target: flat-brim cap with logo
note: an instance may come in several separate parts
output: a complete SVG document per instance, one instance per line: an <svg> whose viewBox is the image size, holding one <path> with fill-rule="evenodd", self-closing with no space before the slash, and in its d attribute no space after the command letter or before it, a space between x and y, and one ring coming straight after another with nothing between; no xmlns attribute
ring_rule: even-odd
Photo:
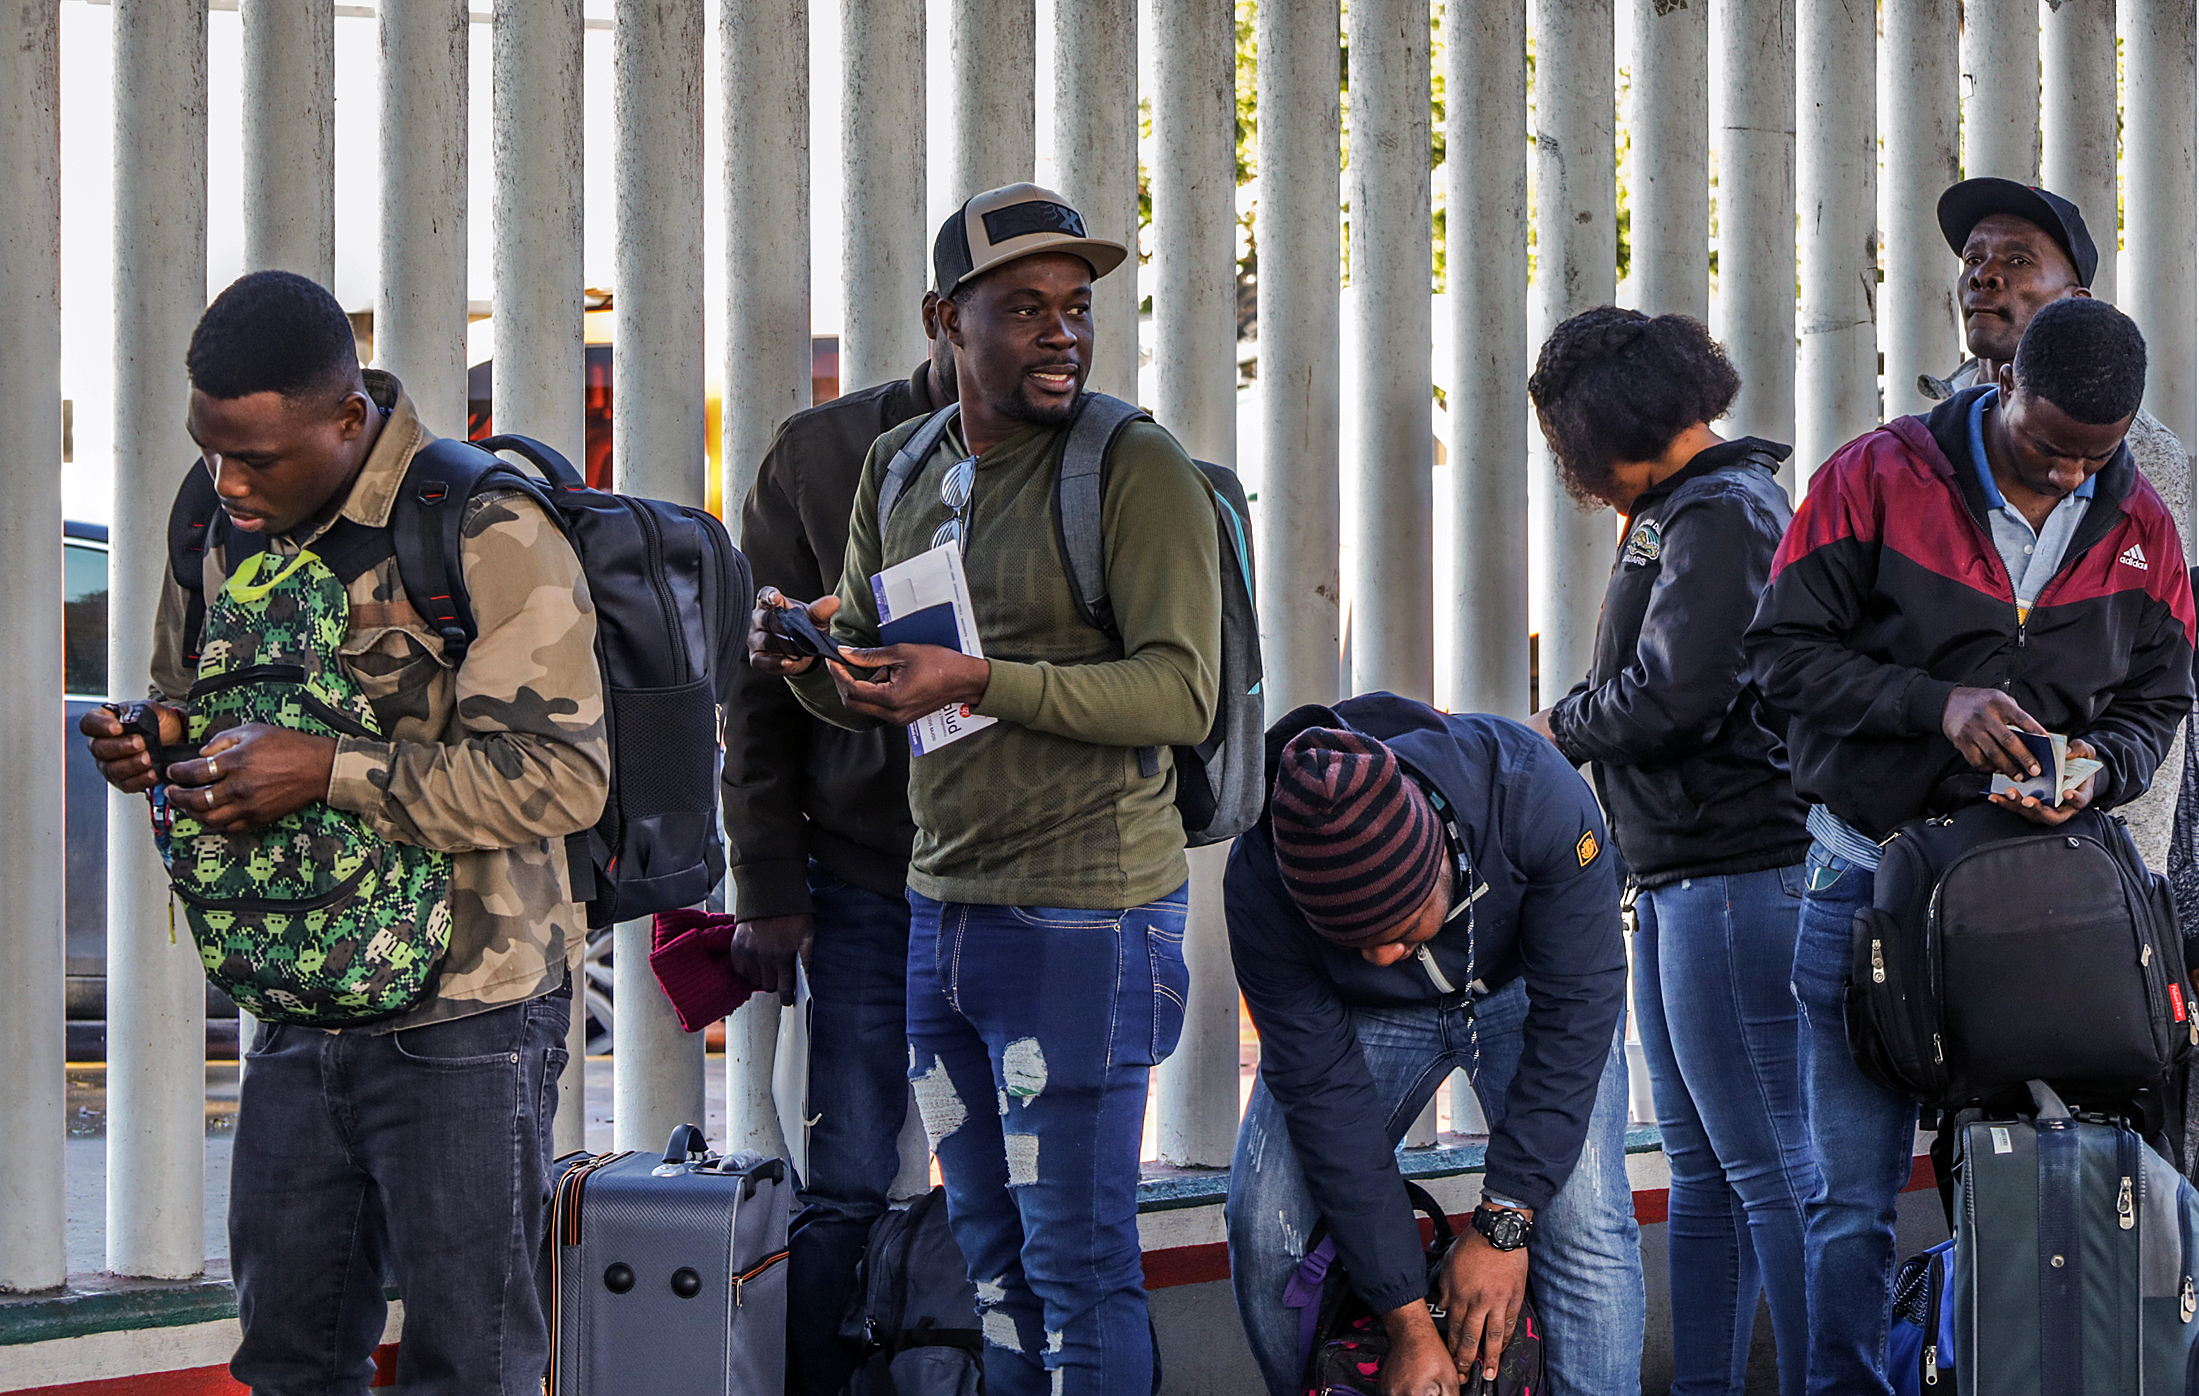
<svg viewBox="0 0 2199 1396"><path fill-rule="evenodd" d="M934 265L937 293L945 297L970 279L1012 261L1042 253L1067 253L1085 260L1097 280L1123 263L1128 253L1123 244L1088 236L1081 215L1058 193L1030 183L1018 183L975 195L941 225L934 246Z"/></svg>

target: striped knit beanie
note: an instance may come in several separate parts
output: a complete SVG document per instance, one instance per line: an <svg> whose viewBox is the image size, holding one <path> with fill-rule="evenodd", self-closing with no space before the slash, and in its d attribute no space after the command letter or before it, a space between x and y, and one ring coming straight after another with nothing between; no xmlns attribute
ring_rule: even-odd
<svg viewBox="0 0 2199 1396"><path fill-rule="evenodd" d="M1293 738L1283 750L1273 789L1271 824L1281 878L1293 901L1316 932L1339 945L1355 949L1388 940L1432 894L1442 873L1443 839L1434 809L1384 744L1351 731L1313 727Z"/></svg>

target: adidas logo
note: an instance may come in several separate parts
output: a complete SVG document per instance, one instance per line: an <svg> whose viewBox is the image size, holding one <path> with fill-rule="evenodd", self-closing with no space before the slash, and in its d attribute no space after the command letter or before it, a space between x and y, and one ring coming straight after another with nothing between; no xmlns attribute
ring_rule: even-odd
<svg viewBox="0 0 2199 1396"><path fill-rule="evenodd" d="M2141 547L2134 542L2130 547L2120 554L2117 561L2121 564L2142 571L2148 570L2148 564Z"/></svg>

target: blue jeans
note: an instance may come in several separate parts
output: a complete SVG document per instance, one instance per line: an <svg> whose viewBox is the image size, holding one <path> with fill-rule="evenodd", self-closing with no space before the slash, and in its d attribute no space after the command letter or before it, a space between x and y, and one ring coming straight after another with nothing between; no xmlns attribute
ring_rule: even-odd
<svg viewBox="0 0 2199 1396"><path fill-rule="evenodd" d="M1143 1287L1136 1203L1149 1069L1170 1055L1181 1032L1188 979L1183 956L1187 888L1124 912L941 903L912 891L908 986L909 1073L944 1180L950 1219L977 1289L984 1340L985 1387L990 1396L1138 1396L1154 1388L1155 1361Z"/></svg>
<svg viewBox="0 0 2199 1396"><path fill-rule="evenodd" d="M841 879L813 861L808 874L816 930L808 973L810 1047L808 1084L809 1162L789 1240L788 1308L789 1390L800 1396L837 1396L858 1364L858 1353L839 1339L839 1322L873 1223L886 1209L899 1162L897 1142L908 1100L906 1011L909 908L904 896L886 897Z"/></svg>
<svg viewBox="0 0 2199 1396"><path fill-rule="evenodd" d="M371 1358L385 1325L384 1277L395 1282L407 1309L396 1380L410 1396L538 1396L548 1355L547 1325L536 1278L549 1202L550 1137L571 998L564 992L432 1025L379 1034L262 1024L243 1077L233 1156L229 1219L231 1256L243 1336L229 1371L258 1396L364 1396L375 1371Z"/></svg>
<svg viewBox="0 0 2199 1396"><path fill-rule="evenodd" d="M1819 1185L1803 1104L1798 1054L1798 1010L1790 982L1805 869L1797 865L1739 875L1694 878L1637 893L1634 944L1635 1009L1670 1174L1668 1243L1674 1362L1673 1396L1739 1396L1743 1392L1759 1289L1768 1296L1779 1356L1781 1396L1803 1396L1808 1336L1803 1210Z"/></svg>
<svg viewBox="0 0 2199 1396"><path fill-rule="evenodd" d="M1638 1236L1624 1152L1628 1089L1621 1038L1615 1033L1576 1168L1556 1198L1538 1213L1529 1258L1535 1300L1546 1330L1553 1396L1608 1396L1639 1391L1645 1304ZM1298 1362L1299 1312L1283 1304L1284 1289L1303 1256L1304 1239L1318 1218L1280 1108L1263 1083L1256 1084L1237 1141L1227 1208L1232 1284L1249 1343L1273 1396L1298 1396L1303 1390ZM1472 1070L1476 1095L1493 1129L1505 1118L1507 1090L1519 1067L1528 997L1517 981L1478 1003L1471 1028L1464 1008L1354 1008L1352 1014L1367 1065L1388 1110L1388 1136L1397 1142L1454 1067Z"/></svg>
<svg viewBox="0 0 2199 1396"><path fill-rule="evenodd" d="M1895 1252L1896 1204L1912 1172L1918 1105L1866 1078L1852 1061L1844 1017L1852 913L1871 902L1875 876L1818 845L1810 851L1793 971L1793 989L1802 1009L1801 1059L1810 1132L1821 1182L1805 1213L1811 1327L1807 1392L1862 1396L1891 1391L1883 1373Z"/></svg>

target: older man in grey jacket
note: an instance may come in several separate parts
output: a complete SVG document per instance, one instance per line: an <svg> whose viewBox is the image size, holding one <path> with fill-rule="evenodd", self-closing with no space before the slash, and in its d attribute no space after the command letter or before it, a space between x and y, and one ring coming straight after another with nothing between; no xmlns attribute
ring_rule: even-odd
<svg viewBox="0 0 2199 1396"><path fill-rule="evenodd" d="M1937 402L1966 387L1992 382L2040 308L2059 299L2092 296L2090 286L2098 263L2095 245L2077 206L2054 193L2001 178L1973 178L1949 187L1938 202L1938 219L1949 245L1962 260L1956 295L1970 357L1945 379L1920 374L1918 391ZM2136 466L2169 507L2187 557L2193 556L2193 458L2174 433L2141 407L2125 440ZM2166 870L2181 779L2156 779L2148 793L2120 809L2150 867ZM2163 761L2162 771L2185 772L2185 729L2180 727Z"/></svg>

